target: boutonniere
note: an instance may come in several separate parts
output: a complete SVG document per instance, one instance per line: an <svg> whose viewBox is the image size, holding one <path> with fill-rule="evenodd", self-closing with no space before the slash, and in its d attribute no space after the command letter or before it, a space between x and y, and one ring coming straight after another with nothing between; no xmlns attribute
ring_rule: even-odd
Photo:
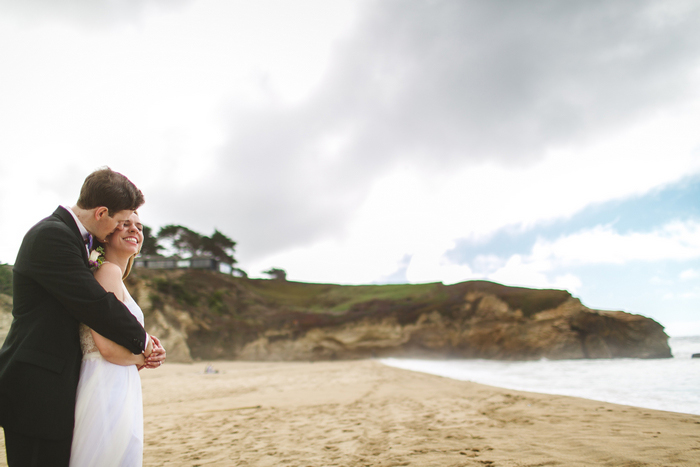
<svg viewBox="0 0 700 467"><path fill-rule="evenodd" d="M90 269L94 271L98 269L105 261L105 255L104 247L100 246L91 251L89 258L89 263Z"/></svg>

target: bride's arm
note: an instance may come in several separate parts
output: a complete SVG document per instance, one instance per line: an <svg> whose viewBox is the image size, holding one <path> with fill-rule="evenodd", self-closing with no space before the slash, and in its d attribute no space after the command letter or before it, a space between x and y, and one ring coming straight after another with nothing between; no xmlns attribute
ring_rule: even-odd
<svg viewBox="0 0 700 467"><path fill-rule="evenodd" d="M135 365L140 366L144 365L145 359L143 354L134 355L127 349L104 337L93 330L90 331L97 347L104 359L114 364L125 366ZM105 263L95 272L95 277L107 292L112 292L119 300L123 302L124 298L121 269L115 264L109 263ZM149 342L149 347L152 348L152 342Z"/></svg>
<svg viewBox="0 0 700 467"><path fill-rule="evenodd" d="M104 359L114 364L124 366L136 365L140 367L145 364L145 357L141 354L137 355L133 354L127 349L105 338L91 329L91 332L96 345L101 354Z"/></svg>

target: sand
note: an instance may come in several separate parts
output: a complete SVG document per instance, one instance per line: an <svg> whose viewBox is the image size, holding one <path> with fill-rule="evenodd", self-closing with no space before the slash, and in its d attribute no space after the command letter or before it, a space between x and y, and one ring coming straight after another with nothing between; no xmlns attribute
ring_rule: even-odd
<svg viewBox="0 0 700 467"><path fill-rule="evenodd" d="M161 369L142 372L145 424L144 466L562 466L700 466L700 416L650 410L569 397L520 392L464 382L388 367L374 361L340 362L294 363L212 362L219 374L204 374L206 363L164 365Z"/></svg>

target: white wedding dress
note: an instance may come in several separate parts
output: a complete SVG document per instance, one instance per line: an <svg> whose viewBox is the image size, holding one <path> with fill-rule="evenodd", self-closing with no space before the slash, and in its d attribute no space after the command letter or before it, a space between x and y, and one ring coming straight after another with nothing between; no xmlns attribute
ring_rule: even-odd
<svg viewBox="0 0 700 467"><path fill-rule="evenodd" d="M76 400L75 422L70 461L70 467L127 467L142 466L143 448L143 412L141 383L138 370L135 365L125 366L116 365L106 361L98 351L88 327L81 323L80 328L81 345L83 356ZM125 296L124 303L143 326L144 320L143 313L124 286Z"/></svg>

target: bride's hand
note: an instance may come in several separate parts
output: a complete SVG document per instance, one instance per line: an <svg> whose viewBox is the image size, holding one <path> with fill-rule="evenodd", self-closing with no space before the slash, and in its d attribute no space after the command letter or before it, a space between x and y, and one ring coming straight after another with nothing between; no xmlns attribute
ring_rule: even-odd
<svg viewBox="0 0 700 467"><path fill-rule="evenodd" d="M147 368L152 369L160 367L165 361L166 357L166 352L162 344L158 338L154 336L150 336L153 344L153 350L151 354L146 359L144 367Z"/></svg>

